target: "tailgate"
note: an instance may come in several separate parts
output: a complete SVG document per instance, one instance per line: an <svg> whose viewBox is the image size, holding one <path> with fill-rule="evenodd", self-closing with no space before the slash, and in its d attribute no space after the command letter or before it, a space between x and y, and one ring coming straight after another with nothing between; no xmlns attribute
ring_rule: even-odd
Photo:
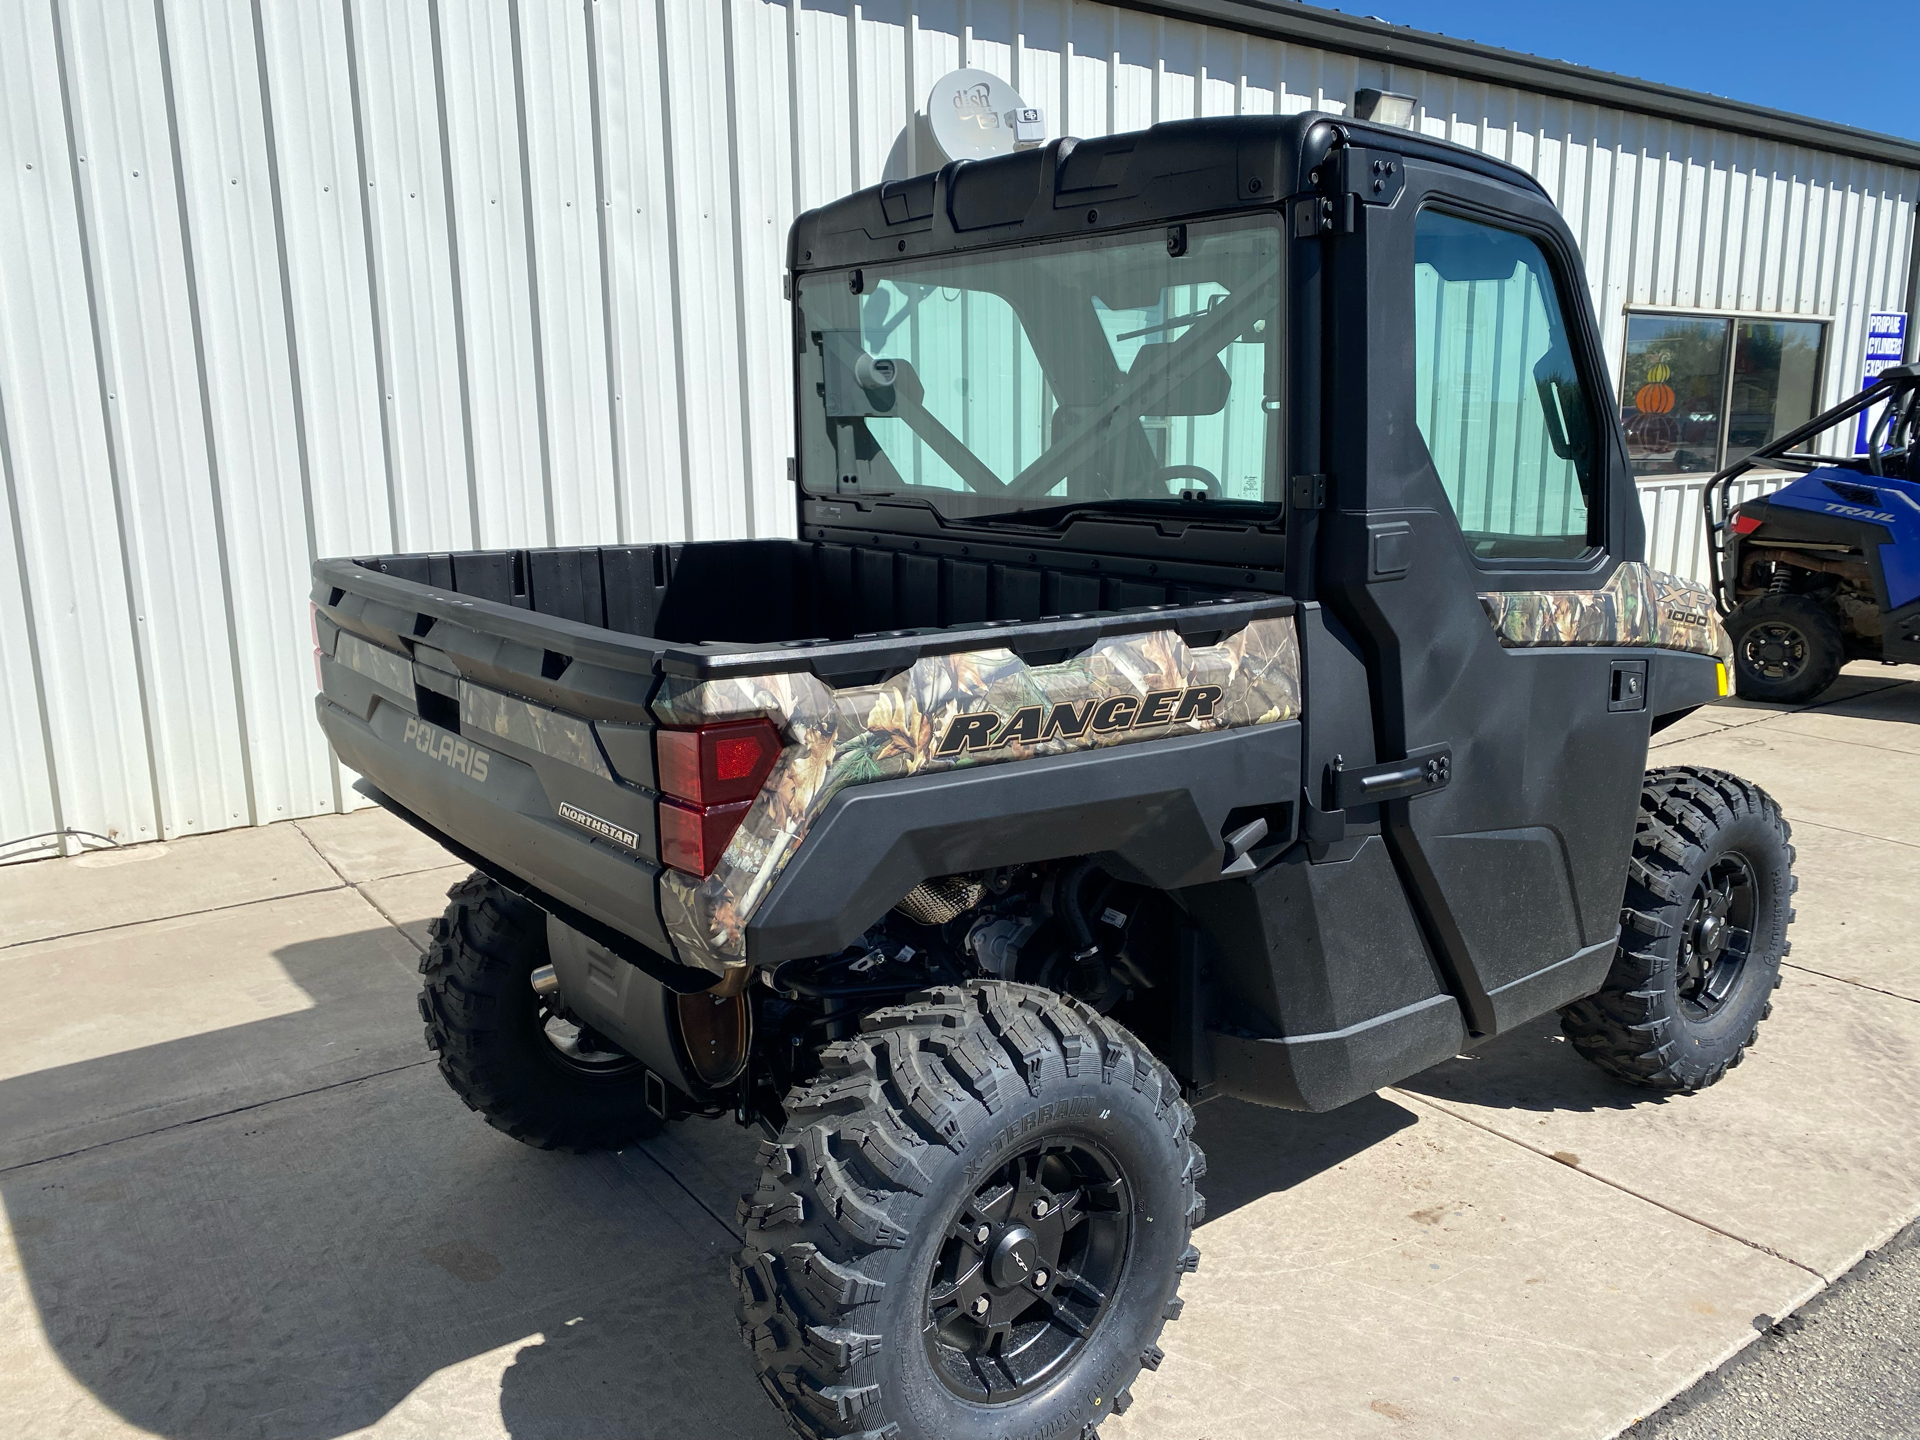
<svg viewBox="0 0 1920 1440"><path fill-rule="evenodd" d="M666 958L675 952L660 922L653 723L647 707L655 656L641 640L522 611L506 619L477 613L486 608L418 585L421 603L464 612L469 624L391 603L392 579L369 576L371 596L338 583L345 567L335 561L316 566L315 614L320 724L343 762L457 849L510 874L548 898ZM570 651L598 650L593 659L556 650L562 644Z"/></svg>

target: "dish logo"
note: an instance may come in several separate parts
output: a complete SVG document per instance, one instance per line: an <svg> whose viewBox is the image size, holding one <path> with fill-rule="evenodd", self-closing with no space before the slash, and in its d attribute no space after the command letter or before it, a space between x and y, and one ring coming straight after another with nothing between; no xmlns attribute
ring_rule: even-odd
<svg viewBox="0 0 1920 1440"><path fill-rule="evenodd" d="M411 744L420 752L443 763L476 781L485 782L491 757L489 752L415 717L408 717L402 741Z"/></svg>
<svg viewBox="0 0 1920 1440"><path fill-rule="evenodd" d="M952 104L964 123L977 126L983 130L997 130L1001 128L1001 118L992 108L990 88L987 84L981 83L962 88L953 94Z"/></svg>

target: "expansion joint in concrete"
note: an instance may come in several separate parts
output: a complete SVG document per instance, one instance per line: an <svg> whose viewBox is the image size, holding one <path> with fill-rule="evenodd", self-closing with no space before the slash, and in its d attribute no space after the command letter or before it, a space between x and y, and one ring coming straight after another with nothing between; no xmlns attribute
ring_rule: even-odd
<svg viewBox="0 0 1920 1440"><path fill-rule="evenodd" d="M212 1121L359 1084L372 1080L437 1063L433 1058L427 1058L260 1100L127 1135L116 1137L55 1154L0 1167L0 1176L21 1172L43 1165L142 1139L205 1124Z"/></svg>
<svg viewBox="0 0 1920 1440"><path fill-rule="evenodd" d="M1580 1164L1561 1159L1557 1154L1512 1135L1436 1100L1395 1088L1386 1092L1403 1101L1423 1106L1509 1142L1555 1164L1561 1165L1642 1202L1804 1271L1826 1285L1832 1279L1814 1267L1761 1242L1751 1239L1640 1191Z"/></svg>

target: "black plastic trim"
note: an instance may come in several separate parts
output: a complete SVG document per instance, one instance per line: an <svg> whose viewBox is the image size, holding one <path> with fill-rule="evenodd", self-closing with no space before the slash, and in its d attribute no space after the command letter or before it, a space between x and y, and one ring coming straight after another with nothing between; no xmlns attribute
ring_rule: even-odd
<svg viewBox="0 0 1920 1440"><path fill-rule="evenodd" d="M1646 708L1656 720L1712 703L1721 698L1719 674L1720 662L1717 657L1669 650L1649 651Z"/></svg>
<svg viewBox="0 0 1920 1440"><path fill-rule="evenodd" d="M499 884L611 952L669 990L678 993L693 993L711 989L721 978L704 969L679 965L571 906L449 836L362 777L352 787ZM653 1064L654 1056L639 1057Z"/></svg>
<svg viewBox="0 0 1920 1440"><path fill-rule="evenodd" d="M374 571L350 559L331 559L314 562L315 600L348 619L360 619L343 608L335 593L358 597L384 612L401 612L443 620L478 633L626 671L659 671L703 679L811 671L829 684L870 683L869 671L899 672L921 658L978 649L1009 648L1018 652L1029 637L1042 636L1049 647L1070 634L1072 647L1081 650L1100 638L1169 629L1233 634L1253 620L1290 616L1296 608L1291 597L1242 593L1191 602L1043 617L1031 622L991 621L889 632L839 641L813 640L767 644L717 642L690 644L639 637Z"/></svg>
<svg viewBox="0 0 1920 1440"><path fill-rule="evenodd" d="M1521 976L1487 992L1494 1014L1493 1033L1500 1033L1566 1004L1594 993L1604 982L1618 945L1618 927L1606 938L1527 975Z"/></svg>
<svg viewBox="0 0 1920 1440"><path fill-rule="evenodd" d="M1166 890L1218 879L1226 852L1221 829L1235 807L1293 801L1299 792L1300 723L1284 721L1203 735L1134 744L854 787L836 795L813 826L747 926L748 959L761 966L804 955L833 954L854 940L923 879L997 866L1092 854L1126 877Z"/></svg>
<svg viewBox="0 0 1920 1440"><path fill-rule="evenodd" d="M1214 1085L1218 1093L1273 1107L1314 1111L1332 1110L1457 1054L1467 1040L1459 1008L1452 995L1441 993L1334 1032L1280 1037L1261 1037L1217 1031L1211 1032Z"/></svg>
<svg viewBox="0 0 1920 1440"><path fill-rule="evenodd" d="M795 276L1088 235L1161 228L1170 223L1265 212L1281 223L1287 200L1313 187L1314 170L1341 141L1410 159L1422 159L1496 181L1546 201L1547 193L1527 171L1449 141L1327 113L1310 111L1288 116L1226 116L1162 122L1140 131L1086 139L1062 138L1039 150L948 164L934 174L865 189L799 215L788 236L788 268ZM889 202L900 187L927 194L932 210L926 218ZM968 214L965 226L949 219L956 206Z"/></svg>

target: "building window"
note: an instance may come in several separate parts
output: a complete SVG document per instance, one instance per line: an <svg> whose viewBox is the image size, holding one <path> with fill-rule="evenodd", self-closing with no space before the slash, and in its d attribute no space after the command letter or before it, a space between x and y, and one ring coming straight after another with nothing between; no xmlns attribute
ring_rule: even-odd
<svg viewBox="0 0 1920 1440"><path fill-rule="evenodd" d="M1621 411L1632 470L1637 475L1713 473L1810 419L1815 415L1826 325L1818 321L1779 321L1720 316L1631 314L1628 319Z"/></svg>

